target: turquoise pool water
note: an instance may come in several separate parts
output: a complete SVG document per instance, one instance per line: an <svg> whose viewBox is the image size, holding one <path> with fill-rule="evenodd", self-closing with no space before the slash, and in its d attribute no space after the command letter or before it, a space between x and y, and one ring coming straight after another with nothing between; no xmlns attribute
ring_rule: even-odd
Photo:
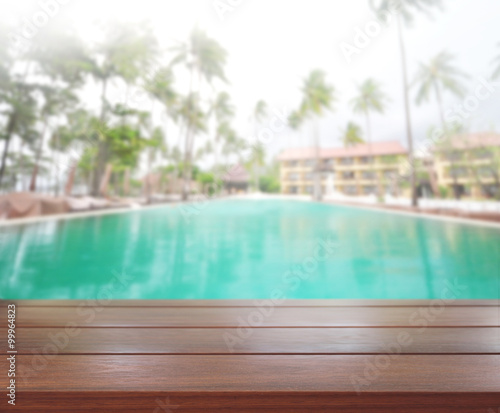
<svg viewBox="0 0 500 413"><path fill-rule="evenodd" d="M0 228L0 297L11 299L205 299L268 298L277 293L290 298L376 298L380 299L441 298L446 288L452 284L457 298L498 299L500 289L500 230L496 229L330 205L292 201L254 201L232 200L207 203L197 210L170 206L127 213L38 223Z"/></svg>

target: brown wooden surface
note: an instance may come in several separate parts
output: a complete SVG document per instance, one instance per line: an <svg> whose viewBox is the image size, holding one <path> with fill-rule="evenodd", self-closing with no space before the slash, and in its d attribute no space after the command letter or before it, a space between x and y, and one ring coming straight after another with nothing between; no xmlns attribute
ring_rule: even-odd
<svg viewBox="0 0 500 413"><path fill-rule="evenodd" d="M17 301L17 406L7 406L6 397L0 404L0 411L61 412L252 412L469 412L497 413L500 403L500 308L495 300L452 301L441 310L438 301L416 300L287 300L257 321L257 326L241 328L241 320L247 320L258 312L253 300L237 301L115 301L103 303L63 301ZM7 360L3 355L0 361L0 387L7 387ZM6 354L6 328L0 325L0 350ZM0 301L0 318L6 320L6 301ZM228 334L239 341L231 348L226 343ZM411 340L397 345L402 334Z"/></svg>
<svg viewBox="0 0 500 413"><path fill-rule="evenodd" d="M301 354L377 354L393 350L403 354L500 354L500 334L497 328L475 328L472 335L469 328L429 328L421 332L414 329L405 330L411 333L411 344L392 348L390 343L396 343L401 330L396 328L382 328L276 328L254 329L251 335L237 345L230 351L224 339L224 333L237 335L237 329L205 328L201 329L153 328L91 328L83 329L74 337L66 336L64 328L21 328L18 332L18 354L44 354L44 347L53 343L59 344L59 354ZM0 341L0 351L4 354L7 350L6 341ZM0 329L0 337L7 336L7 329Z"/></svg>
<svg viewBox="0 0 500 413"><path fill-rule="evenodd" d="M23 405L10 410L41 413L64 412L80 413L92 411L111 413L152 412L157 413L172 412L192 413L207 412L212 413L227 412L250 413L262 412L267 413L275 412L298 413L350 413L354 412L387 413L399 412L410 413L443 412L478 413L496 413L499 402L498 394L494 392L457 393L391 392L389 398L387 393L379 392L363 393L305 392L289 391L276 393L264 392L231 392L231 404L228 408L228 392L168 392L133 392L119 391L118 392L26 392Z"/></svg>
<svg viewBox="0 0 500 413"><path fill-rule="evenodd" d="M23 384L24 391L49 391L55 388L59 391L178 391L205 392L220 391L225 392L240 391L271 392L294 391L341 392L355 392L352 381L363 378L365 370L370 363L374 364L378 356L365 355L181 355L67 355L55 357L42 372L37 372ZM499 392L500 370L500 355L399 355L392 358L386 355L381 360L388 360L375 380L363 387L363 391L390 392L404 391L413 392L472 392ZM18 361L19 368L29 369L32 357L20 355ZM7 362L3 360L1 366L5 372Z"/></svg>
<svg viewBox="0 0 500 413"><path fill-rule="evenodd" d="M246 323L256 327L406 327L419 327L426 324L430 327L495 327L499 325L500 314L497 307L486 306L446 307L419 306L407 307L274 307L270 309L264 308L265 316L255 307L117 307L98 306L62 307L24 307L20 305L17 314L17 323L19 327L65 327L69 322L83 328L95 327L238 327ZM6 319L6 308L3 307L0 317Z"/></svg>

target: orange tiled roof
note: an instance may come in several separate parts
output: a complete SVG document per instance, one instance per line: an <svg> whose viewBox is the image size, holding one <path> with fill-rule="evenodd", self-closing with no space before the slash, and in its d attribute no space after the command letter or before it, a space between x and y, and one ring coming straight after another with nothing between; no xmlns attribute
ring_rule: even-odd
<svg viewBox="0 0 500 413"><path fill-rule="evenodd" d="M450 138L452 139L443 143L444 146L451 146L456 149L460 149L477 148L485 147L500 146L500 134L492 132L483 132L481 133L474 133L458 135ZM439 146L439 144L435 146Z"/></svg>

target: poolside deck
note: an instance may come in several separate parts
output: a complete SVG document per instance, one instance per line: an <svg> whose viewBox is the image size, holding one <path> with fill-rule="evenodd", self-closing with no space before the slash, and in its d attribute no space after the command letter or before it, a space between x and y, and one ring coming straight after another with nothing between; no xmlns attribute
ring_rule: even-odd
<svg viewBox="0 0 500 413"><path fill-rule="evenodd" d="M15 407L8 405L6 394L0 404L0 411L51 412L214 412L421 412L471 412L496 413L500 407L500 307L497 300L465 301L381 300L288 300L272 306L270 301L256 306L254 301L123 301L118 300L99 303L88 301L16 301L17 396ZM7 387L7 321L0 328L0 387ZM1 319L7 320L7 301L1 301Z"/></svg>

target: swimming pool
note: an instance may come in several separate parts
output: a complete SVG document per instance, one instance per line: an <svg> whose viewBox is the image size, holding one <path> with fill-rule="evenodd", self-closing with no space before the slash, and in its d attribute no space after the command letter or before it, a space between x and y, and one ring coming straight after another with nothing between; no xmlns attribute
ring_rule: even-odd
<svg viewBox="0 0 500 413"><path fill-rule="evenodd" d="M52 220L31 224L0 227L0 299L238 299L271 298L274 294L294 298L429 299L440 297L451 284L458 299L498 299L500 289L500 229L360 209L307 202L276 200L222 200L199 205L170 206L100 216L62 220Z"/></svg>

